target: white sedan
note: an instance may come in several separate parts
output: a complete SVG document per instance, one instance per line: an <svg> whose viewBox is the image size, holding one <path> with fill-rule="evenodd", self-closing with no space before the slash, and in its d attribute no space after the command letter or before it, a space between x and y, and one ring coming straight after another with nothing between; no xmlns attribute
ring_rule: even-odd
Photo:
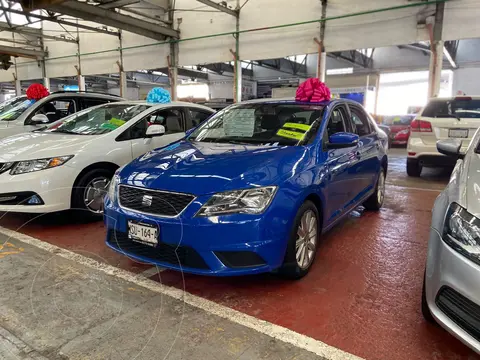
<svg viewBox="0 0 480 360"><path fill-rule="evenodd" d="M71 209L81 209L83 214L89 217L101 217L103 212L103 197L113 174L118 167L151 150L168 144L184 137L186 131L194 127L215 112L210 108L190 103L174 102L163 104L130 101L112 103L84 110L36 131L12 136L0 141L0 211L43 213Z"/></svg>

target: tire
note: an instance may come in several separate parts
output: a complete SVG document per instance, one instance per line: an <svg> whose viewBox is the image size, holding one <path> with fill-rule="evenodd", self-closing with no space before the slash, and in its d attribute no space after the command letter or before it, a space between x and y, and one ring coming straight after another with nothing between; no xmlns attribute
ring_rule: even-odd
<svg viewBox="0 0 480 360"><path fill-rule="evenodd" d="M434 324L436 324L436 321L432 315L427 302L426 296L425 281L425 276L424 278L422 290L421 310L424 318L427 322Z"/></svg>
<svg viewBox="0 0 480 360"><path fill-rule="evenodd" d="M321 222L318 210L313 202L306 200L299 209L295 217L294 222L283 263L279 270L279 274L284 277L294 280L304 277L309 271L315 259L321 226ZM308 238L302 239L303 227L312 235ZM314 216L312 225L307 224L309 217L311 220ZM300 252L297 258L297 249Z"/></svg>
<svg viewBox="0 0 480 360"><path fill-rule="evenodd" d="M113 175L112 171L104 169L93 169L84 174L78 181L72 192L72 208L79 211L80 218L91 220L101 220L103 217L103 203L104 197L108 190L108 185Z"/></svg>
<svg viewBox="0 0 480 360"><path fill-rule="evenodd" d="M407 170L407 175L411 177L420 177L422 171L422 167L418 162L418 160L408 159L407 160L406 168Z"/></svg>
<svg viewBox="0 0 480 360"><path fill-rule="evenodd" d="M384 169L382 167L378 176L377 183L376 182L375 192L362 204L366 209L372 211L376 211L380 210L383 205L385 196L385 177L386 177Z"/></svg>

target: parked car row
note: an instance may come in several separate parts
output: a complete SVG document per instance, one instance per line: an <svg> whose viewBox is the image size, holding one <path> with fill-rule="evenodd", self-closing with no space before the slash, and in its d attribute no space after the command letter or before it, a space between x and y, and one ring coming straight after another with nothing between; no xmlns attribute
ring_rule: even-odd
<svg viewBox="0 0 480 360"><path fill-rule="evenodd" d="M192 273L218 275L236 275L275 271L296 279L304 276L312 266L320 236L361 203L370 210L378 210L384 202L388 138L359 104L346 100L323 101L314 103L291 100L259 100L232 105L218 112L201 105L177 102L122 101L117 97L79 93L55 93L27 106L23 103L7 112L4 128L0 128L0 181L0 211L41 213L72 209L80 210L79 216L104 217L107 228L107 246L137 259ZM45 109L52 104L56 110Z"/></svg>

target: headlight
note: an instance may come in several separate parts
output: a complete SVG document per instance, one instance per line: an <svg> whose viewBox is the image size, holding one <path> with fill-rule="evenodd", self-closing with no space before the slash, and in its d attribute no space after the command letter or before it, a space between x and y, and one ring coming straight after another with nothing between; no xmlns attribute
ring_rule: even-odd
<svg viewBox="0 0 480 360"><path fill-rule="evenodd" d="M65 156L49 158L32 160L16 162L12 167L10 174L14 175L33 172L51 168L60 166L64 164L71 159L74 155L68 155L70 156Z"/></svg>
<svg viewBox="0 0 480 360"><path fill-rule="evenodd" d="M444 228L443 238L445 242L471 260L480 265L480 220L468 212L456 203L452 203L447 213Z"/></svg>
<svg viewBox="0 0 480 360"><path fill-rule="evenodd" d="M277 189L277 186L271 186L244 190L231 191L215 194L207 201L197 213L196 216L213 216L237 213L254 214L262 213L268 206L273 198Z"/></svg>
<svg viewBox="0 0 480 360"><path fill-rule="evenodd" d="M118 192L118 186L120 182L119 172L124 168L122 167L118 169L117 169L115 173L110 182L108 190L108 196L112 203L116 201L116 196Z"/></svg>

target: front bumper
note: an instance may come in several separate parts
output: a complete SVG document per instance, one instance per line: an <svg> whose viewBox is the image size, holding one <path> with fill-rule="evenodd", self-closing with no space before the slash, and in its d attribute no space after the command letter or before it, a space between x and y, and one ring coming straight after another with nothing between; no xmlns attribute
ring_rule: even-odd
<svg viewBox="0 0 480 360"><path fill-rule="evenodd" d="M17 175L10 175L8 171L0 174L0 211L5 212L44 213L66 210L70 208L72 186L74 182L76 174L73 168L64 165L55 168ZM28 193L38 196L42 201L38 204L27 204L28 198L22 195ZM11 199L18 194L17 200Z"/></svg>
<svg viewBox="0 0 480 360"><path fill-rule="evenodd" d="M452 334L480 354L480 267L457 252L444 242L437 230L431 228L425 282L426 297L428 305L432 314L439 324Z"/></svg>
<svg viewBox="0 0 480 360"><path fill-rule="evenodd" d="M198 198L177 218L165 218L144 214L126 209L113 204L107 196L105 203L104 220L107 227L106 244L112 249L136 260L175 270L204 275L227 276L254 274L273 271L282 265L291 228L290 216L285 212L285 208L280 210L275 204L279 199L275 199L264 214L258 215L241 214L212 217L194 217L201 206L210 197ZM158 245L154 247L134 242L128 238L127 223L130 219L159 227Z"/></svg>

